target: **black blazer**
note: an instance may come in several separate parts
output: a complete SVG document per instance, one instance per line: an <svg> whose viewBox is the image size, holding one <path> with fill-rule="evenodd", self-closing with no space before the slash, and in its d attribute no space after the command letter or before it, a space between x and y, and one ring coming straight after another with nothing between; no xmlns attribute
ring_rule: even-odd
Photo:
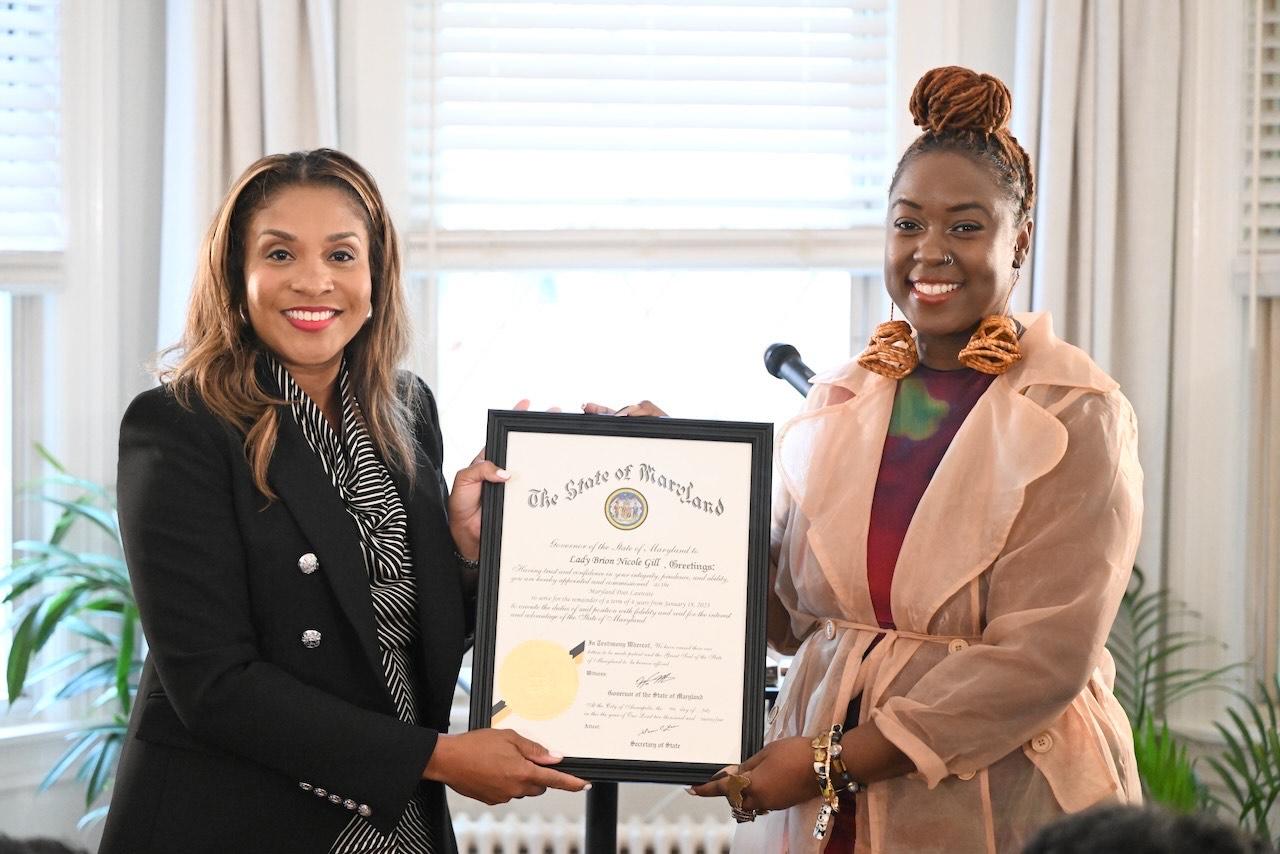
<svg viewBox="0 0 1280 854"><path fill-rule="evenodd" d="M118 483L119 512L125 552L149 649L116 780L100 854L324 853L361 804L369 808L371 823L384 832L394 827L416 787L424 787L439 851L455 849L442 786L419 780L440 732L448 730L450 705L475 601L467 598L446 519L441 437L434 398L419 380L415 485L391 469L408 516L410 545L416 572L421 643L417 664L419 727L398 721L381 669L369 585L354 523L286 406L282 408L268 479L279 499L269 503L253 484L240 433L223 424L199 403L189 412L164 387L141 393L127 410L121 426ZM299 563L303 555L315 555L319 569L306 574ZM320 633L319 644L310 648L301 638L309 629Z"/></svg>

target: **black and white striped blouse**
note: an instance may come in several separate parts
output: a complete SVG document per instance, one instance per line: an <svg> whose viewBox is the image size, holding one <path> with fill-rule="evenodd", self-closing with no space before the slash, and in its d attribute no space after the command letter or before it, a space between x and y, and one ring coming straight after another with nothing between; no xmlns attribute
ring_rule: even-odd
<svg viewBox="0 0 1280 854"><path fill-rule="evenodd" d="M369 580L384 675L400 721L417 724L413 651L418 639L415 578L407 535L407 516L400 497L365 428L359 404L352 392L345 360L339 373L339 392L342 405L341 433L335 432L312 399L301 390L286 369L274 358L270 363L283 397L291 402L293 415L313 452L317 455L358 529L360 546ZM414 795L400 821L390 834L382 834L356 814L335 841L328 854L435 854L422 793Z"/></svg>

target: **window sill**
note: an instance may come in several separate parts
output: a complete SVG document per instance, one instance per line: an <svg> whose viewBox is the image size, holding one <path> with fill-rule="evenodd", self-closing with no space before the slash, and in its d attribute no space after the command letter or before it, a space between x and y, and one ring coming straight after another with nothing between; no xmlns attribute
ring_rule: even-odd
<svg viewBox="0 0 1280 854"><path fill-rule="evenodd" d="M0 766L6 770L0 777L0 793L21 790L34 790L41 782L68 745L68 735L85 724L79 720L47 723L34 723L6 726L0 726ZM64 781L74 780L74 773L64 777Z"/></svg>

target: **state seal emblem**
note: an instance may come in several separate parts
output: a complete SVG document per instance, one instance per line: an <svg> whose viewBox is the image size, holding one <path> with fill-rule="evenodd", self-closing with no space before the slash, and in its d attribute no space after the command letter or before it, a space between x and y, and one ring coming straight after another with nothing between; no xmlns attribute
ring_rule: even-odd
<svg viewBox="0 0 1280 854"><path fill-rule="evenodd" d="M632 488L620 488L609 494L604 503L605 515L611 525L620 530L632 530L639 527L646 520L648 511L647 500L640 492Z"/></svg>

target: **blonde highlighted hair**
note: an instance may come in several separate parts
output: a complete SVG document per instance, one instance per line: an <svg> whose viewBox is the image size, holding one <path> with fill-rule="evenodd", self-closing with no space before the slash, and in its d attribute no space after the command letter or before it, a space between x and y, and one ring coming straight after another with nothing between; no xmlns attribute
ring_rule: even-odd
<svg viewBox="0 0 1280 854"><path fill-rule="evenodd" d="M363 217L369 236L372 315L345 349L352 389L359 401L369 435L387 463L413 478L415 456L412 425L417 403L413 382L398 388L397 368L408 352L411 334L402 281L399 242L375 181L363 167L347 155L329 148L261 157L236 180L224 198L203 241L181 342L161 352L156 374L188 409L196 397L216 416L245 435L244 447L257 489L269 498L276 498L266 478L277 437L280 399L262 387L257 368L265 347L249 325L244 271L247 229L252 216L286 188L298 186L330 186L346 194Z"/></svg>

